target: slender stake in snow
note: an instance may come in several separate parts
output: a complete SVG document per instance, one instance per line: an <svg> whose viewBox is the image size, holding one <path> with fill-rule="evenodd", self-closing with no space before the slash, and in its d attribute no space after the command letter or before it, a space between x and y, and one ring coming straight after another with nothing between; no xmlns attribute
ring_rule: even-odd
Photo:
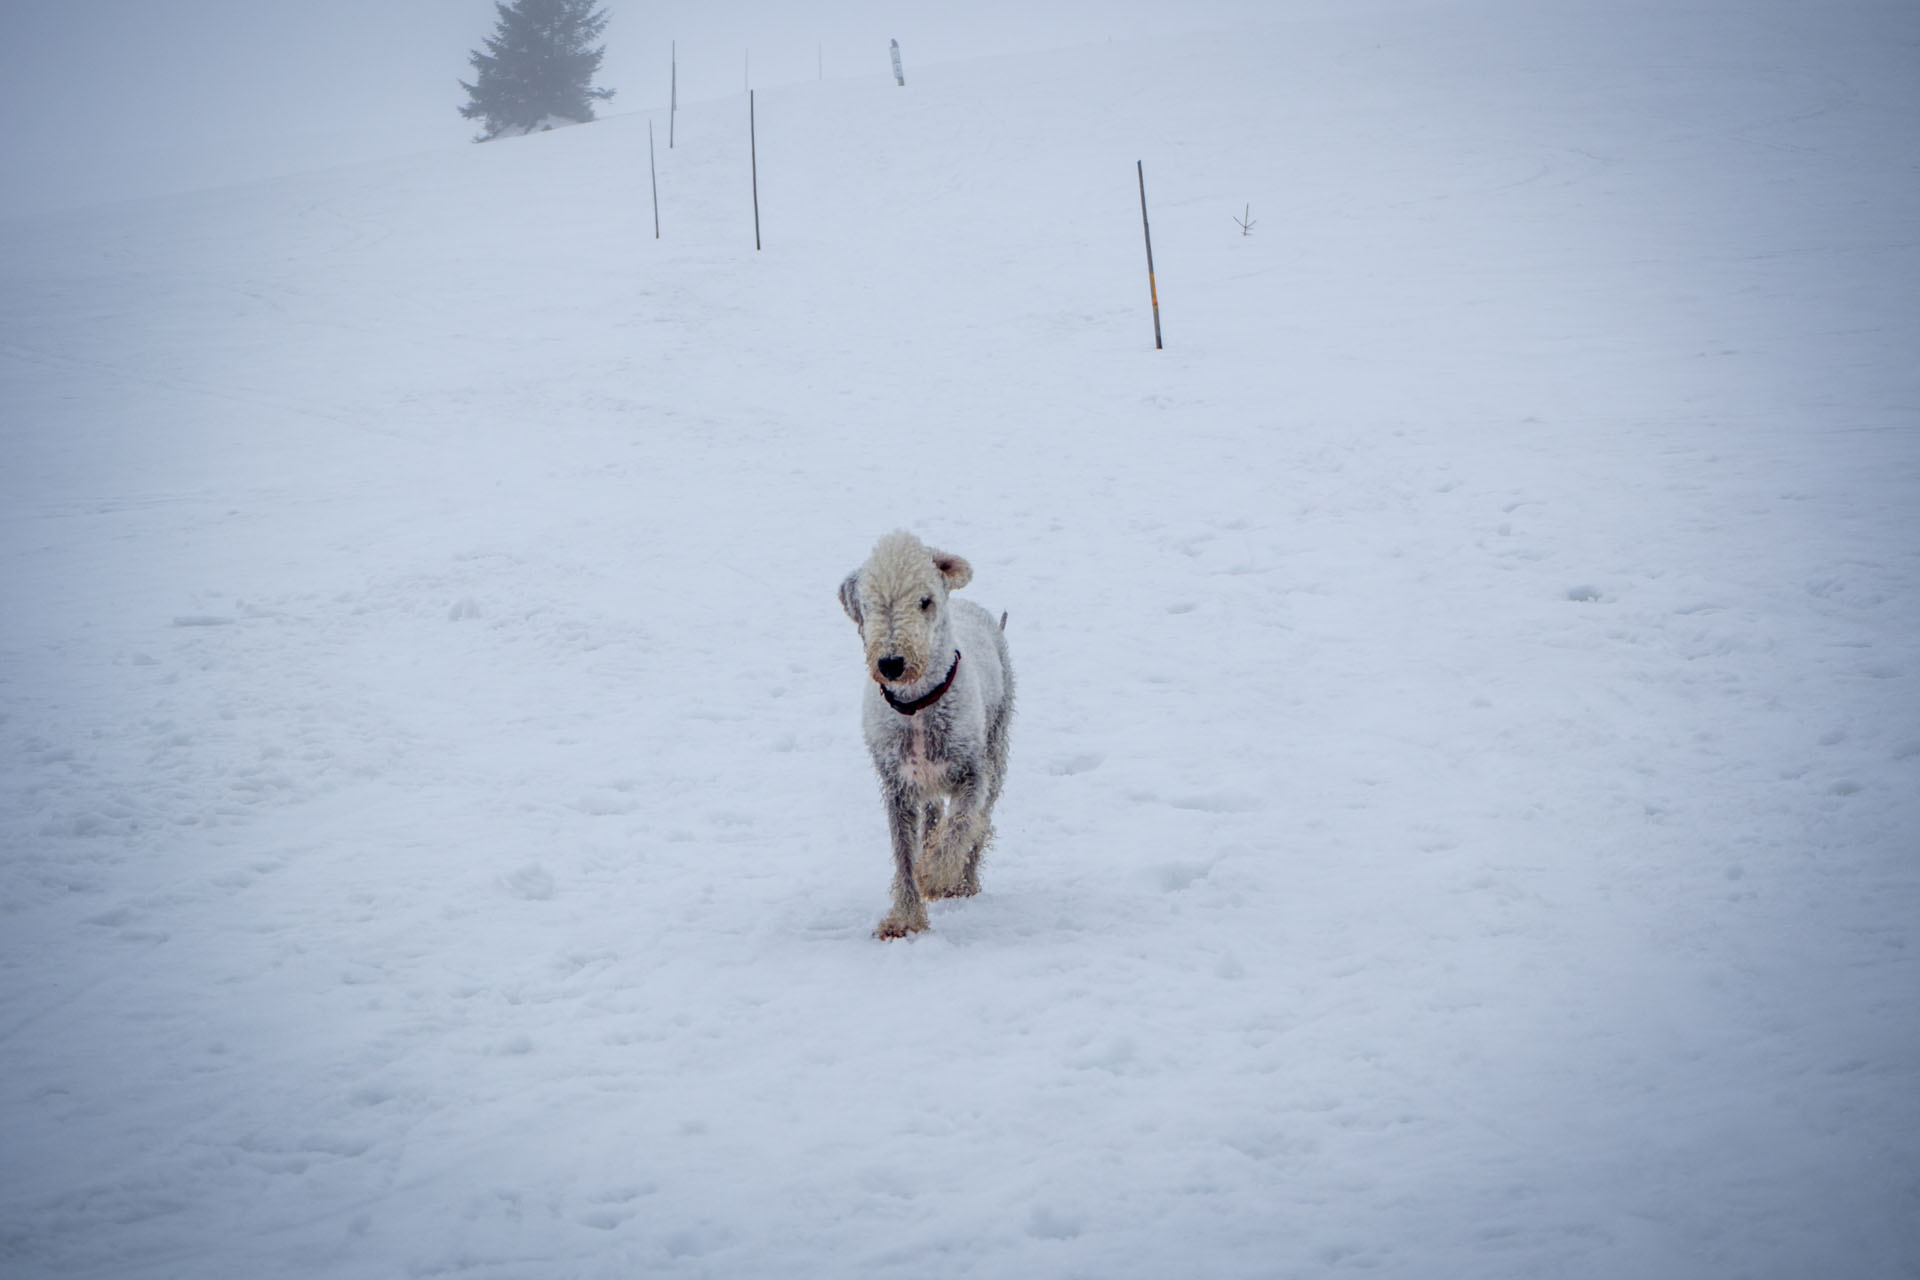
<svg viewBox="0 0 1920 1280"><path fill-rule="evenodd" d="M1143 162L1136 161L1139 182L1142 214L1154 325L1156 350L1163 349L1155 278L1151 245L1150 227L1148 223L1147 204L1144 186Z"/></svg>
<svg viewBox="0 0 1920 1280"><path fill-rule="evenodd" d="M897 39L890 39L892 65L897 84L904 88L904 76L902 67L901 54Z"/></svg>
<svg viewBox="0 0 1920 1280"><path fill-rule="evenodd" d="M649 161L656 240L660 239L660 231L657 186L657 168L655 162L654 132L651 120L649 120Z"/></svg>
<svg viewBox="0 0 1920 1280"><path fill-rule="evenodd" d="M752 185L756 251L761 249L760 222L757 197L757 144L754 117L754 103L753 92L749 89L750 119L750 160L752 168Z"/></svg>

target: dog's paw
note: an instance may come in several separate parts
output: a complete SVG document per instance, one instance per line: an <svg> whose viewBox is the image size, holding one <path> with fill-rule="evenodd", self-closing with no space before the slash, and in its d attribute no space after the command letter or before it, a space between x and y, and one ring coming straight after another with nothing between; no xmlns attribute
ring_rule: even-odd
<svg viewBox="0 0 1920 1280"><path fill-rule="evenodd" d="M959 878L930 884L924 881L919 884L923 898L935 900L971 897L981 892L977 878Z"/></svg>
<svg viewBox="0 0 1920 1280"><path fill-rule="evenodd" d="M874 938L882 940L889 940L902 937L928 929L930 925L923 909L913 913L907 914L892 912L881 921L874 931Z"/></svg>
<svg viewBox="0 0 1920 1280"><path fill-rule="evenodd" d="M966 862L950 854L931 859L916 869L915 877L916 887L924 899L934 900L969 897L979 893L978 879Z"/></svg>

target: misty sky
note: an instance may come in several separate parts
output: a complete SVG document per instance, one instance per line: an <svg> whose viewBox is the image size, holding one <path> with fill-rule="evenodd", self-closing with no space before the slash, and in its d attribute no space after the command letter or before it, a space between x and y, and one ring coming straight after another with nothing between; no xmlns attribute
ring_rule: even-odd
<svg viewBox="0 0 1920 1280"><path fill-rule="evenodd" d="M476 127L457 115L467 54L494 28L493 0L41 0L0 0L0 174L0 219L466 144ZM964 4L862 0L605 0L607 57L597 83L619 91L602 115L648 111L667 99L668 40L678 40L682 103L743 91L748 68L757 88L826 76L887 75L888 40L900 39L908 69L934 62L1274 19L1302 7L1261 0L969 0Z"/></svg>

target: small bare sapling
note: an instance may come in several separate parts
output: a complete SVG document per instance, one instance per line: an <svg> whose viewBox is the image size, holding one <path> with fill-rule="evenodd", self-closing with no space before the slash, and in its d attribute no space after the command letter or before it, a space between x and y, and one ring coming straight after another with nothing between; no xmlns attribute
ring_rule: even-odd
<svg viewBox="0 0 1920 1280"><path fill-rule="evenodd" d="M1248 204L1244 215L1235 217L1234 221L1241 226L1243 236L1249 235L1252 227L1257 224L1250 216L1250 204Z"/></svg>

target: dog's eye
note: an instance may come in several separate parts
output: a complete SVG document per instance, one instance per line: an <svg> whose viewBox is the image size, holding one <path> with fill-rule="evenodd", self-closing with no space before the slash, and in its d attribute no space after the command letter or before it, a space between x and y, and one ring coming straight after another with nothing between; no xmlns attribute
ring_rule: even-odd
<svg viewBox="0 0 1920 1280"><path fill-rule="evenodd" d="M931 611L933 604L933 599L930 595L922 598L919 603L920 609L924 612Z"/></svg>

